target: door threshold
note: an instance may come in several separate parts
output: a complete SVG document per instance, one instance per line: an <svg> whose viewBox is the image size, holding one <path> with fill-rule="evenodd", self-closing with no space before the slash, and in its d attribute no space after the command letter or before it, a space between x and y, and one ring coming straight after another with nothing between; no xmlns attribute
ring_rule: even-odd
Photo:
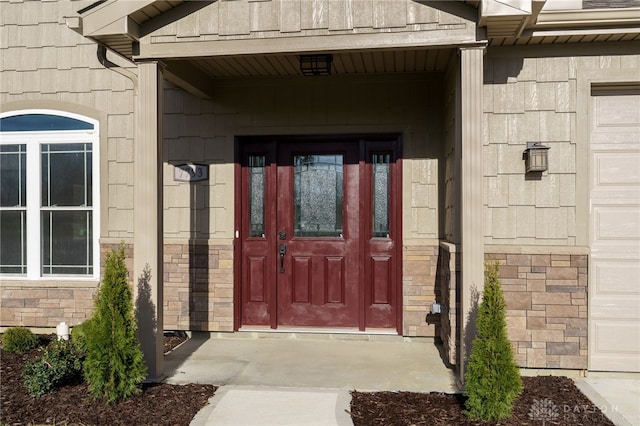
<svg viewBox="0 0 640 426"><path fill-rule="evenodd" d="M241 328L235 334L239 336L244 335L247 337L265 338L272 337L298 339L313 338L317 338L341 340L381 340L402 338L395 329L382 329L378 328L361 331L357 328L343 327L330 328L320 327L297 327L289 326L273 329L267 326L246 326Z"/></svg>

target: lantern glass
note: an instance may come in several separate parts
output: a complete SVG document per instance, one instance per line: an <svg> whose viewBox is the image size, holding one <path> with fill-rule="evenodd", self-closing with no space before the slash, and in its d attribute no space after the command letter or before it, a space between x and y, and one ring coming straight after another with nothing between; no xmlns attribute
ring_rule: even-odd
<svg viewBox="0 0 640 426"><path fill-rule="evenodd" d="M540 143L528 143L527 149L525 150L526 158L526 172L542 172L548 170L548 151L550 147L541 145Z"/></svg>
<svg viewBox="0 0 640 426"><path fill-rule="evenodd" d="M301 73L306 76L326 76L331 75L332 58L332 54L315 54L313 55L300 55L299 57Z"/></svg>

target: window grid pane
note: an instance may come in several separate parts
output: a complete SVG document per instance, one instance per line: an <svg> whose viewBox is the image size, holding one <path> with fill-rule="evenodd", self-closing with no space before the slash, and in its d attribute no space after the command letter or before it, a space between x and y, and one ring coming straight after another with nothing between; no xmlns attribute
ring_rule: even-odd
<svg viewBox="0 0 640 426"><path fill-rule="evenodd" d="M27 259L26 255L27 251L26 232L27 232L26 217L26 210L21 209L19 210L4 210L0 211L0 273L25 275L27 271Z"/></svg>
<svg viewBox="0 0 640 426"><path fill-rule="evenodd" d="M305 237L343 237L343 155L303 155L294 157L294 235Z"/></svg>
<svg viewBox="0 0 640 426"><path fill-rule="evenodd" d="M0 273L25 275L27 266L26 253L27 248L26 199L27 190L26 185L26 144L0 145Z"/></svg>
<svg viewBox="0 0 640 426"><path fill-rule="evenodd" d="M264 225L265 211L264 207L265 195L265 171L266 157L263 155L258 155L254 156L249 156L249 180L248 184L249 210L249 237L264 237L265 231Z"/></svg>
<svg viewBox="0 0 640 426"><path fill-rule="evenodd" d="M0 207L26 207L26 144L16 144L14 145L0 145Z"/></svg>
<svg viewBox="0 0 640 426"><path fill-rule="evenodd" d="M91 190L91 175L92 169L91 165L92 159L91 144L44 144L42 148L42 206L88 206L92 205Z"/></svg>
<svg viewBox="0 0 640 426"><path fill-rule="evenodd" d="M66 274L71 275L82 274L89 275L93 273L92 224L92 212L88 210L57 210L43 210L41 223L42 241L41 253L42 257L42 275L49 275Z"/></svg>
<svg viewBox="0 0 640 426"><path fill-rule="evenodd" d="M390 154L382 153L372 155L373 210L372 212L373 216L372 224L373 226L372 233L373 237L389 237L389 220L390 192L389 188L390 182L389 175L390 171L389 167L391 158Z"/></svg>

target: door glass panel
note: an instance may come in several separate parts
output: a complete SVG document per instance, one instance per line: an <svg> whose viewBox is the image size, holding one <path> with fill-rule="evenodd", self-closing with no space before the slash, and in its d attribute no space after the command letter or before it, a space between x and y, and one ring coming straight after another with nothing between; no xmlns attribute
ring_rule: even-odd
<svg viewBox="0 0 640 426"><path fill-rule="evenodd" d="M294 235L305 237L342 237L343 231L343 155L302 155L294 157Z"/></svg>
<svg viewBox="0 0 640 426"><path fill-rule="evenodd" d="M390 154L382 154L372 154L372 174L373 196L373 207L372 211L373 217L373 228L372 232L373 237L389 237L389 183L390 181L389 176Z"/></svg>
<svg viewBox="0 0 640 426"><path fill-rule="evenodd" d="M264 204L265 200L265 155L259 155L255 156L249 156L248 180L249 214L249 237L264 237L265 230L264 226L265 208Z"/></svg>

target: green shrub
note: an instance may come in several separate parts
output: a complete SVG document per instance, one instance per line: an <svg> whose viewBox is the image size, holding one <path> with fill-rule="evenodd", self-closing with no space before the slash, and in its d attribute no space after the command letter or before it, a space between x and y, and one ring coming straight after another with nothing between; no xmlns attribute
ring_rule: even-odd
<svg viewBox="0 0 640 426"><path fill-rule="evenodd" d="M88 319L77 325L72 327L71 332L71 341L74 346L76 351L83 356L86 356L87 352L87 331L90 326L91 319Z"/></svg>
<svg viewBox="0 0 640 426"><path fill-rule="evenodd" d="M133 311L132 293L127 280L127 270L125 264L124 247L121 245L118 251L108 255L105 262L105 274L95 302L94 314L86 331L87 358L84 364L84 376L91 394L110 403L125 399L139 392L140 387L146 376L146 367L140 345L136 335L137 325Z"/></svg>
<svg viewBox="0 0 640 426"><path fill-rule="evenodd" d="M37 358L26 363L22 373L24 384L30 394L39 397L51 391L65 383L80 378L82 371L82 356L76 352L74 345L70 341L58 340L53 340L42 352Z"/></svg>
<svg viewBox="0 0 640 426"><path fill-rule="evenodd" d="M518 367L515 361L512 347L507 335L506 324L506 306L498 274L498 263L486 264L485 275L485 283L482 301L478 309L477 322L477 335L473 341L472 348L465 375L465 394L467 398L465 404L465 414L472 419L493 420L505 419L511 415L514 401L522 391L522 383Z"/></svg>
<svg viewBox="0 0 640 426"><path fill-rule="evenodd" d="M30 329L23 327L11 327L6 330L2 337L3 345L3 349L8 352L17 353L23 353L35 348L38 346L38 339L36 335L32 333Z"/></svg>

